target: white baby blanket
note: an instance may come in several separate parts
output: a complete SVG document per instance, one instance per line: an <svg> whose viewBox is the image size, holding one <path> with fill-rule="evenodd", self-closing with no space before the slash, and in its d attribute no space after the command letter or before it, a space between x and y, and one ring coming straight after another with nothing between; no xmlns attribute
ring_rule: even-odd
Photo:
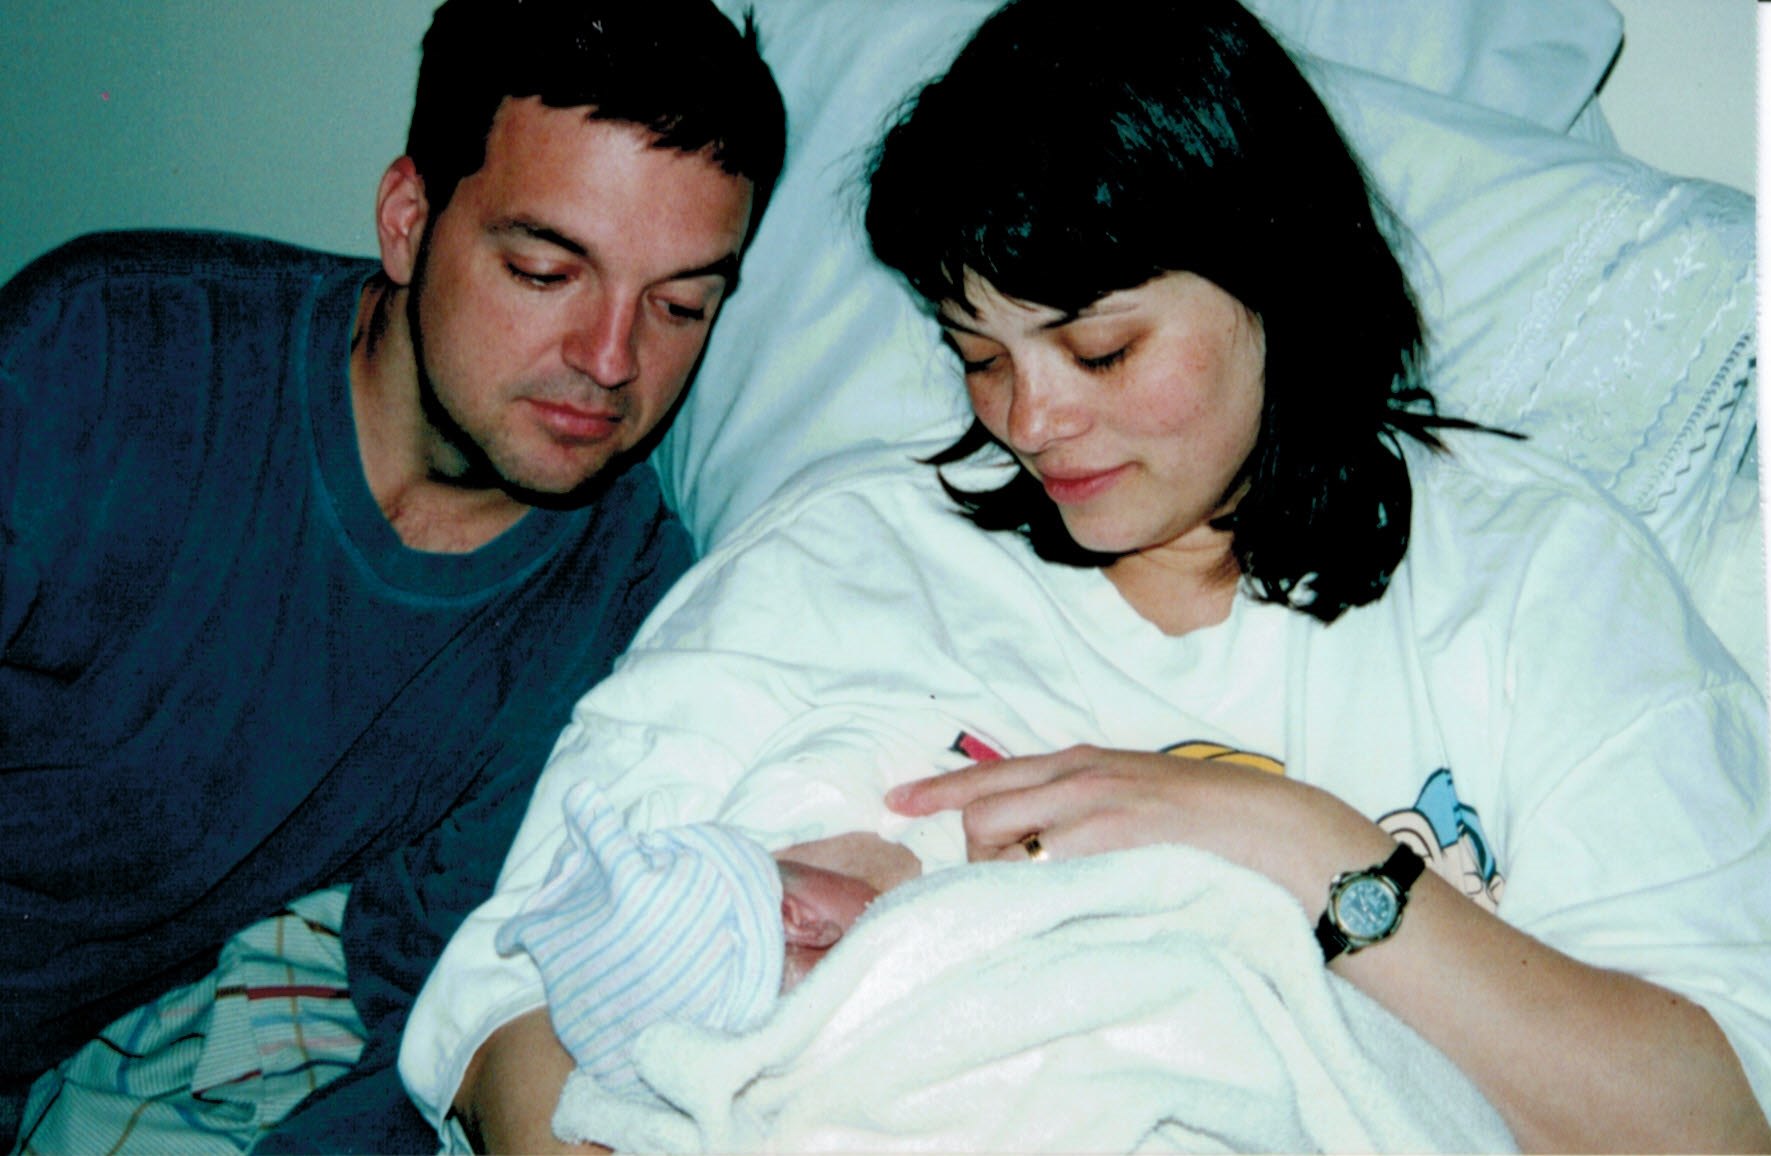
<svg viewBox="0 0 1771 1156"><path fill-rule="evenodd" d="M885 895L761 1028L735 1037L665 1021L642 1033L635 1051L640 1073L673 1109L614 1099L578 1075L568 1081L553 1123L558 1135L644 1152L818 1151L1073 1152L1188 1151L1512 1151L1512 1138L1494 1110L1447 1059L1361 993L1325 970L1304 913L1290 896L1265 879L1189 847L1146 848L1069 862L981 864L937 873Z"/></svg>

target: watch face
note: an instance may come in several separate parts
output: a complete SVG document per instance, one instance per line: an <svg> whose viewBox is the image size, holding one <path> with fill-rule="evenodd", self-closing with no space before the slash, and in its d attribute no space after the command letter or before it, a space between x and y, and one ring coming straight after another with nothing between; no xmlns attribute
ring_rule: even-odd
<svg viewBox="0 0 1771 1156"><path fill-rule="evenodd" d="M1348 935L1357 939L1367 940L1382 937L1392 929L1400 909L1396 894L1382 879L1374 876L1363 876L1350 881L1341 892L1336 905L1337 921Z"/></svg>

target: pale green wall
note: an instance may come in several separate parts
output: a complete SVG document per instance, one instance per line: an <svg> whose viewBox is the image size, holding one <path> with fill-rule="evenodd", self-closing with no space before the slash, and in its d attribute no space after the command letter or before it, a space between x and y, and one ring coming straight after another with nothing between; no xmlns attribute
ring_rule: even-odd
<svg viewBox="0 0 1771 1156"><path fill-rule="evenodd" d="M149 225L213 227L253 232L347 252L371 253L373 193L383 168L402 148L422 35L437 0L0 0L0 281L42 250L89 229Z"/></svg>
<svg viewBox="0 0 1771 1156"><path fill-rule="evenodd" d="M1671 172L1723 182L1751 192L1755 187L1755 110L1752 98L1756 57L1756 6L1753 0L1610 0L1625 19L1624 47L1601 93L1601 102L1621 147Z"/></svg>

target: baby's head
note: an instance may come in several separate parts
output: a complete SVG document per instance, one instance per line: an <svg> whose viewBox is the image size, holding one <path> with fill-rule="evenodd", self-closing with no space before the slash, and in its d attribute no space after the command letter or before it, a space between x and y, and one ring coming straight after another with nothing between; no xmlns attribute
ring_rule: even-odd
<svg viewBox="0 0 1771 1156"><path fill-rule="evenodd" d="M543 884L495 936L500 952L527 951L540 974L556 1034L576 1061L606 1088L619 1094L645 1094L633 1060L633 1043L651 1023L670 1018L729 1033L750 1030L842 937L878 892L862 879L790 859L776 860L760 844L730 827L711 822L631 834L620 815L590 783L566 798L567 840Z"/></svg>
<svg viewBox="0 0 1771 1156"><path fill-rule="evenodd" d="M782 885L781 911L784 931L785 953L781 990L785 993L793 988L835 945L879 892L863 879L788 859L777 859Z"/></svg>

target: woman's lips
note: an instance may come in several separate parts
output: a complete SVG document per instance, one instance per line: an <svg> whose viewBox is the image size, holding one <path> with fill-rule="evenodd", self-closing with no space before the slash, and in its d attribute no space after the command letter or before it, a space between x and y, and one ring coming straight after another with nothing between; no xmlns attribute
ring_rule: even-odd
<svg viewBox="0 0 1771 1156"><path fill-rule="evenodd" d="M532 398L527 400L536 412L544 426L556 437L562 440L584 442L604 440L614 435L621 419L619 414L609 411L588 409L562 402Z"/></svg>
<svg viewBox="0 0 1771 1156"><path fill-rule="evenodd" d="M1040 479L1047 494L1056 503L1062 505L1074 505L1086 502L1096 497L1116 483L1129 466L1122 465L1108 470L1055 473L1040 473Z"/></svg>

